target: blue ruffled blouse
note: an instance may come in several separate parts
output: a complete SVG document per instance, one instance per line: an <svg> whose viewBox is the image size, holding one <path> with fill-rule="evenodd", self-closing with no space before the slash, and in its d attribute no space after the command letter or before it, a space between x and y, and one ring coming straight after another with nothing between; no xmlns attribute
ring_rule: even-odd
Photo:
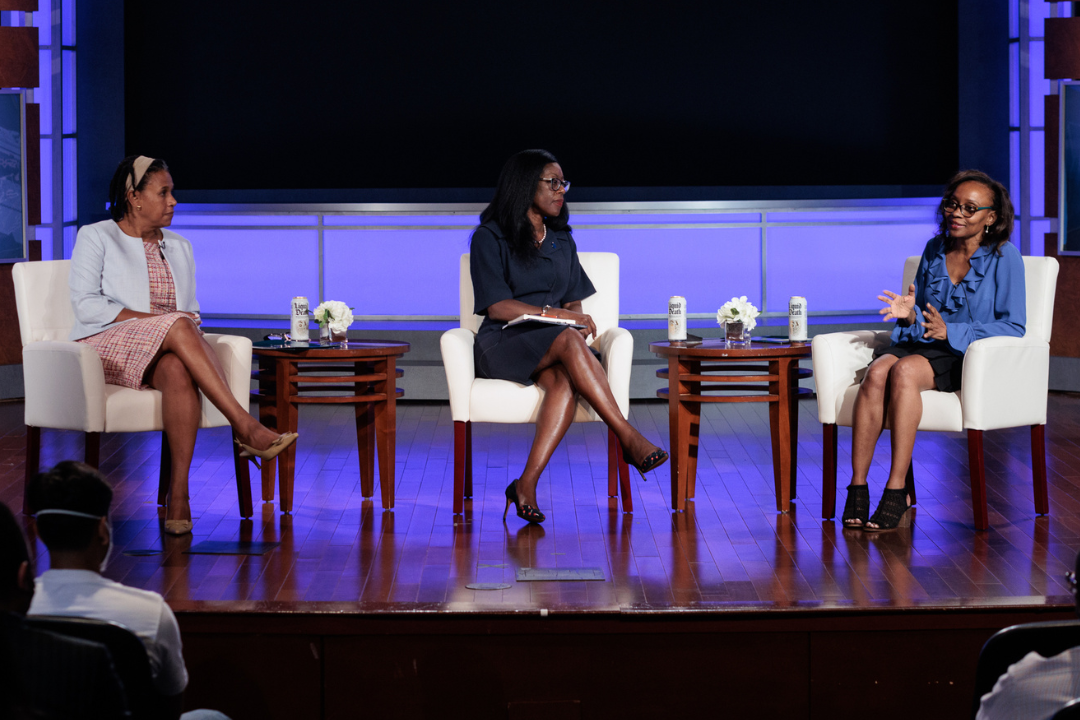
<svg viewBox="0 0 1080 720"><path fill-rule="evenodd" d="M985 246L980 247L970 259L971 268L959 284L953 285L947 272L944 239L939 236L928 242L920 261L914 281L916 288L916 322L906 328L898 322L891 335L892 344L929 343L938 341L922 337L925 332L923 309L928 305L936 308L947 325L947 339L942 344L958 355L963 355L970 343L990 336L1006 336L1021 337L1025 334L1026 316L1025 274L1022 256L1012 243L1006 242L1001 247L1001 255Z"/></svg>

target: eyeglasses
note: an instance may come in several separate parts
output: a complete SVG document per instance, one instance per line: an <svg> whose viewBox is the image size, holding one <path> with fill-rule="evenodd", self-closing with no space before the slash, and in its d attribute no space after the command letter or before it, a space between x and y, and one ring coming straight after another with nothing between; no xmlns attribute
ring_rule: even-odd
<svg viewBox="0 0 1080 720"><path fill-rule="evenodd" d="M986 206L978 207L971 204L960 205L955 199L949 199L944 202L942 207L945 212L950 213L955 211L959 208L961 215L965 218L971 218L975 212L986 209L993 209L993 206Z"/></svg>
<svg viewBox="0 0 1080 720"><path fill-rule="evenodd" d="M562 180L555 177L549 178L539 178L540 182L544 182L549 183L552 191L557 193L560 188L565 192L568 191L571 184L570 181Z"/></svg>

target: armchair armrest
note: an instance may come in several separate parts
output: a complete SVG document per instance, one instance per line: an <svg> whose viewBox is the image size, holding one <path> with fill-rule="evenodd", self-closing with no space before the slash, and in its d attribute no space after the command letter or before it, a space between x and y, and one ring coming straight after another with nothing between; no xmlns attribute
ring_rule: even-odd
<svg viewBox="0 0 1080 720"><path fill-rule="evenodd" d="M837 398L850 386L861 381L865 369L870 363L877 348L887 346L890 341L890 333L883 331L854 331L816 335L812 341L812 362L817 398L819 419L822 424L835 424L837 420Z"/></svg>
<svg viewBox="0 0 1080 720"><path fill-rule="evenodd" d="M613 326L600 335L596 343L607 378L612 393L624 417L629 418L629 391L632 367L633 351L633 338L628 329Z"/></svg>
<svg viewBox="0 0 1080 720"><path fill-rule="evenodd" d="M472 331L465 328L455 328L445 332L440 338L440 347L447 379L452 419L456 422L470 420L470 397L475 374L473 350L475 335Z"/></svg>
<svg viewBox="0 0 1080 720"><path fill-rule="evenodd" d="M93 432L103 432L105 425L105 384L103 367L97 352L89 345L67 341L40 341L27 344L23 349L23 364L25 395L25 424L30 426Z"/></svg>
<svg viewBox="0 0 1080 720"><path fill-rule="evenodd" d="M243 407L248 407L250 400L252 361L252 342L248 337L220 334L205 334L204 339L214 350L225 372L226 381L238 403Z"/></svg>
<svg viewBox="0 0 1080 720"><path fill-rule="evenodd" d="M965 429L987 430L1046 423L1049 368L1049 343L1035 339L998 336L975 341L969 345L964 357L961 402Z"/></svg>

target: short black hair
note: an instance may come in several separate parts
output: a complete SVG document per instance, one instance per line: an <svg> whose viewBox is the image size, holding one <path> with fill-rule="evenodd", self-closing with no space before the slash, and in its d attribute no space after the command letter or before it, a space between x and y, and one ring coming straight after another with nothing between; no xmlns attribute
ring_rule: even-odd
<svg viewBox="0 0 1080 720"><path fill-rule="evenodd" d="M134 162L140 156L132 155L123 159L115 171L109 187L109 211L114 221L118 222L122 220L130 210L127 198L127 182L129 177L134 185ZM138 184L133 187L137 191L141 191L145 186L148 179L153 173L164 170L168 172L168 167L164 160L155 158L149 166Z"/></svg>
<svg viewBox="0 0 1080 720"><path fill-rule="evenodd" d="M19 567L30 559L26 542L19 524L11 510L4 503L0 502L0 604L5 604L11 601L19 589L17 582L17 576Z"/></svg>
<svg viewBox="0 0 1080 720"><path fill-rule="evenodd" d="M84 463L73 461L63 461L45 473L40 473L31 480L27 489L28 506L32 515L47 509L63 509L104 518L109 514L113 494L110 486L101 473ZM98 525L98 520L67 515L47 514L36 519L37 531L50 552L84 550L91 544Z"/></svg>
<svg viewBox="0 0 1080 720"><path fill-rule="evenodd" d="M533 230L527 214L532 205L544 167L558 161L552 153L541 149L522 150L509 158L500 172L494 197L480 215L481 224L493 219L498 225L506 239L511 253L524 260L532 260L540 255L533 241ZM558 216L544 218L545 225L553 230L571 230L568 221L569 215L567 206L564 202Z"/></svg>

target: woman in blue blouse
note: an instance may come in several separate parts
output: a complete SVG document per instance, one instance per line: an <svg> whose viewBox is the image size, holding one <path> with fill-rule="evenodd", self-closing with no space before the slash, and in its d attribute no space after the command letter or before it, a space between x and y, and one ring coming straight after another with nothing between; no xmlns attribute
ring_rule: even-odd
<svg viewBox="0 0 1080 720"><path fill-rule="evenodd" d="M470 258L475 313L485 316L474 343L476 377L510 380L525 385L537 384L544 390L534 441L521 476L506 488L507 509L514 503L519 517L536 524L546 518L537 508L536 488L540 475L573 419L577 395L583 396L618 437L628 462L644 474L664 463L669 455L645 439L622 415L611 392L603 368L585 340L596 331L592 318L582 312L582 300L596 292L579 262L564 200L569 185L555 157L543 150L525 150L511 157L502 168L493 200L480 216L481 223L472 236ZM585 327L580 331L562 326L527 322L504 329L503 325L522 314L539 314L568 319Z"/></svg>
<svg viewBox="0 0 1080 720"><path fill-rule="evenodd" d="M885 320L896 319L890 347L877 351L858 392L854 412L851 482L843 516L843 525L873 532L897 527L911 504L905 481L922 412L922 390L959 391L965 352L970 342L997 335L1021 337L1025 334L1026 304L1024 265L1019 251L1008 241L1015 214L1006 188L980 171L963 171L950 180L939 208L939 234L927 243L913 283L904 296L887 291L878 298L888 305L880 311ZM878 508L870 519L867 477L875 446L887 419L891 429L892 460L889 478Z"/></svg>

